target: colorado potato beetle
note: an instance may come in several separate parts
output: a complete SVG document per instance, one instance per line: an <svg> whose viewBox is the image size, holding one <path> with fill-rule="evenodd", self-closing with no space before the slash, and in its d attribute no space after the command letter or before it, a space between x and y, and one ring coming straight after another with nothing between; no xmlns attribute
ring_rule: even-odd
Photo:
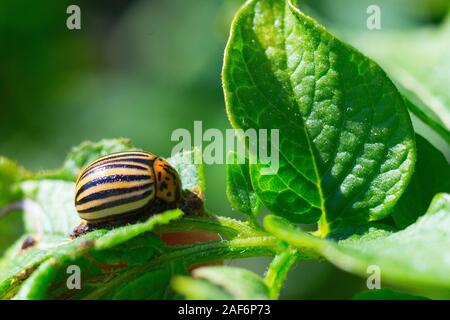
<svg viewBox="0 0 450 320"><path fill-rule="evenodd" d="M81 171L76 182L75 201L75 207L80 217L89 223L100 223L139 215L145 213L150 214L177 207L179 201L181 197L181 183L177 171L165 160L150 153L138 151L130 151L111 154L100 158L91 163Z"/></svg>

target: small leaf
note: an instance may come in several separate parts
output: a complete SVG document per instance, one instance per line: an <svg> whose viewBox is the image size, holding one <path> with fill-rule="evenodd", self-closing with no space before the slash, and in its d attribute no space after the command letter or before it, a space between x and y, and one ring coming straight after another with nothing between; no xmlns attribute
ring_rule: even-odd
<svg viewBox="0 0 450 320"><path fill-rule="evenodd" d="M176 276L172 281L172 286L178 293L182 295L188 300L231 300L234 298L222 288L206 280L200 279L196 279L191 277L183 276Z"/></svg>
<svg viewBox="0 0 450 320"><path fill-rule="evenodd" d="M111 297L104 297L106 298L116 300L135 300L139 299L152 300L156 300L169 299L173 294L170 289L170 282L174 273L171 268L164 268L153 270L127 283L113 291ZM186 273L180 271L176 273Z"/></svg>
<svg viewBox="0 0 450 320"><path fill-rule="evenodd" d="M208 299L210 300L225 299L248 300L262 300L269 299L269 289L261 278L252 272L244 269L234 267L222 266L215 266L213 267L202 267L196 269L192 272L193 278L177 277L174 280L173 285L176 291L186 296L187 299Z"/></svg>
<svg viewBox="0 0 450 320"><path fill-rule="evenodd" d="M400 199L393 211L392 216L396 224L399 228L403 228L415 222L419 216L423 215L429 206L434 195L441 192L450 193L450 166L442 153L435 148L427 140L416 134L417 154L417 161L414 174L405 192Z"/></svg>
<svg viewBox="0 0 450 320"><path fill-rule="evenodd" d="M265 218L264 225L267 230L279 238L300 249L311 251L321 255L341 269L354 273L363 277L367 277L367 268L374 265L380 267L382 282L391 284L413 293L433 298L446 299L450 298L450 260L448 256L448 249L450 245L450 194L438 194L434 198L426 214L404 230L396 232L390 232L373 228L363 235L355 235L347 239L337 242L317 238L306 233L297 228L281 217L269 216Z"/></svg>
<svg viewBox="0 0 450 320"><path fill-rule="evenodd" d="M204 167L202 162L195 163L195 159L202 156L199 148L195 148L190 151L186 151L176 154L166 160L177 170L177 171L182 181L182 186L184 191L189 191L196 195L203 200L205 191L205 184Z"/></svg>
<svg viewBox="0 0 450 320"><path fill-rule="evenodd" d="M256 217L261 206L261 203L252 187L250 178L248 162L241 164L238 163L238 156L236 152L230 152L228 156L226 176L226 185L227 197L231 205L236 209L252 217Z"/></svg>
<svg viewBox="0 0 450 320"><path fill-rule="evenodd" d="M413 171L415 159L415 140L410 118L401 95L380 67L356 50L330 34L318 23L295 8L289 0L250 0L244 5L235 18L226 50L223 72L223 81L227 110L232 127L243 129L279 129L279 169L276 175L262 174L263 164L250 165L250 174L253 186L263 204L274 213L302 223L314 223L321 217L321 231L323 235L346 224L361 224L380 219L388 215L406 188Z"/></svg>
<svg viewBox="0 0 450 320"><path fill-rule="evenodd" d="M85 285L91 283L88 279L92 276L94 288L86 286L86 290L75 293L79 296L95 295L99 297L110 293L109 289L142 275L139 271L134 275L132 267L137 267L149 261L153 256L162 252L165 247L156 236L149 234L157 225L166 224L182 215L181 210L173 210L150 217L146 222L116 228L109 230L99 229L73 240L67 236L46 234L39 236L32 234L24 235L6 254L0 262L0 298L9 298L15 295L23 283L27 286L21 292L22 297L35 296L33 292L39 291L34 286L49 288L51 283L61 281L67 278L66 267L73 264L80 266L83 272ZM65 282L56 287L52 287L54 291L45 293L55 298L63 296L67 290ZM129 270L134 276L129 276L121 282L117 279L109 284L119 270L121 274ZM23 241L29 237L33 238L35 242L31 247L23 250ZM103 290L97 291L95 284L96 279L102 279ZM52 269L55 273L48 277L44 274ZM43 272L42 276L38 273ZM38 274L34 275L37 270Z"/></svg>
<svg viewBox="0 0 450 320"><path fill-rule="evenodd" d="M121 243L146 232L154 230L156 226L168 224L169 222L180 218L183 214L182 210L176 209L174 210L167 211L161 214L157 214L149 218L147 221L140 223L128 225L110 230L108 233L97 240L96 245L98 249L109 248Z"/></svg>

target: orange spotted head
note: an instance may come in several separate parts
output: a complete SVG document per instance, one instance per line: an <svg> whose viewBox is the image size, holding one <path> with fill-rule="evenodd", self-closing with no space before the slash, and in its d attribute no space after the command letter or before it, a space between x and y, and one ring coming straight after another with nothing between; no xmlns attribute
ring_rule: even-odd
<svg viewBox="0 0 450 320"><path fill-rule="evenodd" d="M153 164L153 168L155 176L156 184L156 198L157 198L168 204L175 204L180 200L181 196L181 184L180 179L176 170L165 160L161 158L156 158Z"/></svg>

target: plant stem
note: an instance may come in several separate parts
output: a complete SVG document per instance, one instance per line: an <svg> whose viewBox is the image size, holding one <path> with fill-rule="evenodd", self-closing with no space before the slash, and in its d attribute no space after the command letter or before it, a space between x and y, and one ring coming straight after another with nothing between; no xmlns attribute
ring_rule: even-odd
<svg viewBox="0 0 450 320"><path fill-rule="evenodd" d="M277 300L279 297L281 289L286 278L287 274L290 269L296 262L298 257L297 250L292 248L288 248L288 249L275 256L270 265L264 279L270 290L269 295L271 300Z"/></svg>
<svg viewBox="0 0 450 320"><path fill-rule="evenodd" d="M157 233L161 233L183 231L208 231L220 233L224 236L229 238L242 237L246 238L250 237L267 236L268 234L261 229L256 229L247 223L232 218L217 216L210 216L206 217L187 217L174 221L169 224L158 227Z"/></svg>
<svg viewBox="0 0 450 320"><path fill-rule="evenodd" d="M230 259L245 258L257 256L272 256L276 254L279 241L275 237L269 236L264 236L262 237L256 237L240 239L213 241L192 246L181 247L165 254L164 254L152 261L151 265L157 266L162 265L170 261L182 261L186 265L204 263Z"/></svg>
<svg viewBox="0 0 450 320"><path fill-rule="evenodd" d="M318 223L318 229L314 232L312 234L317 237L320 238L325 238L329 233L330 232L328 223L326 220L326 219L325 215L322 215L319 220Z"/></svg>

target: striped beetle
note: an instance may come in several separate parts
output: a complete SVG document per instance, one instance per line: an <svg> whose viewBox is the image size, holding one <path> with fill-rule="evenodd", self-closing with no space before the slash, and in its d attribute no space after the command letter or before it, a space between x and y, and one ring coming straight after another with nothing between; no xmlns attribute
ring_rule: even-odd
<svg viewBox="0 0 450 320"><path fill-rule="evenodd" d="M76 182L75 201L75 207L80 217L89 223L107 222L147 213L155 213L177 207L181 197L181 183L177 172L167 161L150 153L138 151L127 151L108 155L95 160L81 171Z"/></svg>

